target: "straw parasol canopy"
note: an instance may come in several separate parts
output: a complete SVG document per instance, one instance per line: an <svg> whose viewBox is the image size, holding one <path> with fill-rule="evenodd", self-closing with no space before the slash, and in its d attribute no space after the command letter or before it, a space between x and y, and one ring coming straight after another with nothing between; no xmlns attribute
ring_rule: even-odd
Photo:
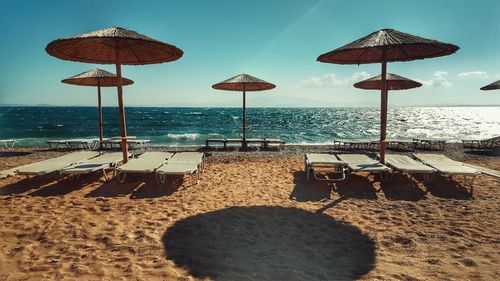
<svg viewBox="0 0 500 281"><path fill-rule="evenodd" d="M493 90L500 89L500 80L497 81L490 84L480 88L480 90Z"/></svg>
<svg viewBox="0 0 500 281"><path fill-rule="evenodd" d="M162 63L174 61L182 57L183 51L174 46L151 38L133 31L118 27L112 27L66 38L52 41L46 47L46 52L51 55L60 59L80 62L104 64L115 64L116 66L118 101L120 112L121 129L123 160L125 164L128 159L128 151L125 114L123 99L121 65L138 65Z"/></svg>
<svg viewBox="0 0 500 281"><path fill-rule="evenodd" d="M317 61L326 63L345 64L358 64L381 63L381 119L380 142L380 162L385 164L385 144L387 120L387 62L400 61L408 61L449 55L454 53L460 48L452 44L445 43L435 40L428 39L391 29L382 29L339 48L323 54L318 57Z"/></svg>
<svg viewBox="0 0 500 281"><path fill-rule="evenodd" d="M387 73L386 80L387 86L387 90L403 90L415 88L423 86L422 84L416 81L391 73ZM355 82L354 87L367 90L380 90L382 87L381 79L381 75L373 77L356 83Z"/></svg>
<svg viewBox="0 0 500 281"><path fill-rule="evenodd" d="M317 59L317 61L329 63L342 64L362 64L401 61L408 61L449 55L454 53L460 48L452 44L445 43L435 40L428 39L391 29L382 29L350 43L344 46L321 55Z"/></svg>
<svg viewBox="0 0 500 281"><path fill-rule="evenodd" d="M74 85L83 86L110 87L117 87L117 82L116 75L110 72L97 68L92 70L84 72L74 76L61 80L62 83L70 84ZM132 80L122 77L122 85L125 86L130 85L134 83Z"/></svg>
<svg viewBox="0 0 500 281"><path fill-rule="evenodd" d="M251 92L268 90L272 89L277 86L273 84L252 76L247 74L240 74L219 83L212 85L213 89L221 90L234 91L239 91L243 92L242 122L242 129L243 133L242 140L242 146L247 148L246 133L246 92Z"/></svg>
<svg viewBox="0 0 500 281"><path fill-rule="evenodd" d="M133 31L118 27L111 27L67 38L55 40L48 44L46 48L47 53L55 57L65 60L90 63L103 64L115 64L118 60L121 64L130 65L137 65L154 64L174 61L183 56L183 51L172 45L164 43Z"/></svg>
<svg viewBox="0 0 500 281"><path fill-rule="evenodd" d="M92 86L97 87L98 95L98 119L99 131L100 147L102 150L103 130L102 112L101 97L101 87L117 87L117 79L116 75L107 71L100 69L96 68L96 69L81 73L77 75L68 78L61 81L63 83L74 85L83 86ZM132 80L122 77L122 85L125 86L130 85L134 83Z"/></svg>

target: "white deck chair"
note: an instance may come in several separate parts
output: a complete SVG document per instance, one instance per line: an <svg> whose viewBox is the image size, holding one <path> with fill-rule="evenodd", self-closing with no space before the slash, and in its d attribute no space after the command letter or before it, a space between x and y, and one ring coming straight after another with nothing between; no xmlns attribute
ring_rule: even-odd
<svg viewBox="0 0 500 281"><path fill-rule="evenodd" d="M113 152L111 153L106 153L94 158L88 159L70 167L64 169L60 171L61 175L76 176L84 174L92 173L98 171L102 171L105 179L107 180L106 169L116 168L117 163L123 160L123 156L122 152Z"/></svg>
<svg viewBox="0 0 500 281"><path fill-rule="evenodd" d="M61 145L62 147L63 148L67 148L67 140L46 140L47 145L48 143L49 149L58 149Z"/></svg>
<svg viewBox="0 0 500 281"><path fill-rule="evenodd" d="M3 143L6 149L7 148L14 148L14 146L17 140L15 139L2 139L1 141L0 139L0 143Z"/></svg>
<svg viewBox="0 0 500 281"><path fill-rule="evenodd" d="M15 172L20 175L28 175L26 176L35 175L33 176L47 174L61 170L70 166L81 162L88 159L98 156L99 154L98 152L90 151L78 151L61 156L56 158L52 158L47 160L31 164L26 165L18 168Z"/></svg>
<svg viewBox="0 0 500 281"><path fill-rule="evenodd" d="M485 139L470 139L462 140L463 146L464 148L477 149L491 149L498 148L500 145L500 136L496 136L496 137Z"/></svg>
<svg viewBox="0 0 500 281"><path fill-rule="evenodd" d="M99 139L73 139L69 140L66 140L66 144L68 148L73 149L94 149L99 141Z"/></svg>
<svg viewBox="0 0 500 281"><path fill-rule="evenodd" d="M312 173L316 180L331 181L340 181L345 179L345 174L347 170L347 164L343 161L338 159L335 155L331 154L319 154L311 153L309 154L305 154L304 161L305 168L307 180L311 179L310 178L310 174ZM338 175L342 175L338 178L327 179L318 177L317 170L327 170L331 173Z"/></svg>
<svg viewBox="0 0 500 281"><path fill-rule="evenodd" d="M415 174L421 174L424 178L425 182L430 180L430 175L437 172L437 170L433 168L411 158L405 155L391 154L385 154L385 164L394 170L402 173L406 173L412 176Z"/></svg>
<svg viewBox="0 0 500 281"><path fill-rule="evenodd" d="M181 152L174 154L168 161L168 163L196 163L200 170L204 170L204 161L205 157L204 153L200 152Z"/></svg>
<svg viewBox="0 0 500 281"><path fill-rule="evenodd" d="M201 172L204 168L204 153L198 152L181 152L175 154L162 166L157 170L157 178L161 183L165 183L166 175L187 175L196 174L196 184L200 177Z"/></svg>
<svg viewBox="0 0 500 281"><path fill-rule="evenodd" d="M171 163L169 161L156 170L157 180L162 183L165 183L167 175L190 175L195 174L196 178L196 182L197 184L200 177L200 171L198 165L195 163Z"/></svg>
<svg viewBox="0 0 500 281"><path fill-rule="evenodd" d="M366 172L374 174L380 174L382 179L385 173L393 171L390 168L371 158L366 155L362 154L338 154L337 157L341 160L345 162L349 168L350 172Z"/></svg>
<svg viewBox="0 0 500 281"><path fill-rule="evenodd" d="M139 157L135 159L131 159L125 164L117 168L116 169L116 176L119 182L122 183L125 181L127 173L154 173L159 167L165 163L167 159L171 158L173 154L168 152L144 152L143 154L139 155Z"/></svg>
<svg viewBox="0 0 500 281"><path fill-rule="evenodd" d="M477 175L479 175L481 172L471 167L465 165L461 162L453 160L441 154L420 154L418 153L413 155L415 158L432 167L438 170L440 174L450 177L457 176L463 176L464 180L464 185L469 187L472 195L473 189L473 183ZM467 181L467 176L469 178Z"/></svg>

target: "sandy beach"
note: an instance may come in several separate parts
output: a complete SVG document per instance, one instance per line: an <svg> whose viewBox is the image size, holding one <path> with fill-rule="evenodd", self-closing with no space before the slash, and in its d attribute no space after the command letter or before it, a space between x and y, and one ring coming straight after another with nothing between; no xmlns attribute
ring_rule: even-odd
<svg viewBox="0 0 500 281"><path fill-rule="evenodd" d="M356 175L334 187L320 182L306 181L302 153L308 147L294 147L282 152L251 153L213 152L209 154L203 177L196 186L191 179L171 178L168 184L157 184L152 177L131 176L125 184L106 182L98 175L83 176L77 181L57 181L57 174L27 179L18 176L0 180L0 280L301 280L498 280L500 256L500 203L499 192L500 180L482 175L477 178L472 197L458 184L440 178L428 185L398 175L391 183L376 183L372 176ZM66 153L35 149L3 149L1 153L0 171ZM444 151L456 160L500 170L500 157L451 151ZM319 146L318 151L328 150Z"/></svg>

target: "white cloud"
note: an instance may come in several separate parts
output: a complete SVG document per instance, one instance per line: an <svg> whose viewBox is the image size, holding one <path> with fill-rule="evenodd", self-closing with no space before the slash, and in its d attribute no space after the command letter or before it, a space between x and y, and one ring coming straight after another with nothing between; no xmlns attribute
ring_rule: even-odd
<svg viewBox="0 0 500 281"><path fill-rule="evenodd" d="M330 73L320 76L310 77L298 83L298 87L309 88L325 88L342 87L351 86L353 83L369 78L370 74L366 72L362 71L363 72L354 72L351 76L343 78L339 78L336 74Z"/></svg>
<svg viewBox="0 0 500 281"><path fill-rule="evenodd" d="M447 80L446 77L449 73L445 71L436 71L434 74L432 79L428 80L417 80L424 85L428 86L437 87L451 87L452 83Z"/></svg>
<svg viewBox="0 0 500 281"><path fill-rule="evenodd" d="M472 71L470 72L459 73L458 76L460 77L475 77L484 78L488 78L489 76L486 71Z"/></svg>

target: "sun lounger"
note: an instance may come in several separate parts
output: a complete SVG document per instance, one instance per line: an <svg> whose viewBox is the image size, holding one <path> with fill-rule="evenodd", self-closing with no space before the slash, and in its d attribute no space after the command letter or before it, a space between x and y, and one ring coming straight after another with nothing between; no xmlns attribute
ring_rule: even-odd
<svg viewBox="0 0 500 281"><path fill-rule="evenodd" d="M205 157L204 153L200 152L178 152L180 153L175 153L168 161L168 163L194 163L198 166L200 170L203 170L204 166L204 159Z"/></svg>
<svg viewBox="0 0 500 281"><path fill-rule="evenodd" d="M172 153L166 152L145 152L135 159L131 159L125 164L115 169L117 178L120 183L124 183L127 173L144 173L148 174L153 173L162 165L166 162L166 160L172 157Z"/></svg>
<svg viewBox="0 0 500 281"><path fill-rule="evenodd" d="M114 152L110 153L106 153L94 158L89 159L81 162L77 164L61 170L60 173L63 175L73 176L77 176L83 174L92 173L98 171L102 171L105 178L107 181L106 169L110 169L116 167L117 163L123 160L123 154L120 152Z"/></svg>
<svg viewBox="0 0 500 281"><path fill-rule="evenodd" d="M446 142L446 140L442 139L420 139L414 138L413 141L414 147L418 149L429 150L443 150L445 146Z"/></svg>
<svg viewBox="0 0 500 281"><path fill-rule="evenodd" d="M66 144L69 149L94 149L99 141L99 139L72 139L70 140L66 140Z"/></svg>
<svg viewBox="0 0 500 281"><path fill-rule="evenodd" d="M345 162L351 172L367 172L375 174L382 174L393 171L390 168L371 158L366 155L362 154L338 154L337 157L341 160Z"/></svg>
<svg viewBox="0 0 500 281"><path fill-rule="evenodd" d="M331 181L340 181L345 179L345 174L347 170L347 166L345 162L338 159L335 155L331 154L313 154L305 154L304 162L307 180L311 179L310 178L310 174L312 173L316 180ZM325 171L330 174L339 175L339 177L327 178L323 178L318 176L318 171Z"/></svg>
<svg viewBox="0 0 500 281"><path fill-rule="evenodd" d="M339 149L360 150L371 150L376 149L378 145L378 141L366 140L334 140L334 144L333 145L335 149Z"/></svg>
<svg viewBox="0 0 500 281"><path fill-rule="evenodd" d="M250 138L246 139L246 141L248 145L255 144L259 144L261 146L263 145L264 139L256 138Z"/></svg>
<svg viewBox="0 0 500 281"><path fill-rule="evenodd" d="M67 145L66 140L46 140L47 145L48 143L49 149L67 148L68 148Z"/></svg>
<svg viewBox="0 0 500 281"><path fill-rule="evenodd" d="M16 170L16 174L29 176L32 175L40 175L47 174L61 170L70 166L81 162L88 159L98 156L99 154L98 152L88 151L80 151L67 154L62 156L31 164L20 167Z"/></svg>
<svg viewBox="0 0 500 281"><path fill-rule="evenodd" d="M67 148L65 149L94 149L99 140L97 139L67 139L65 140L46 140L47 145L48 143L49 149Z"/></svg>
<svg viewBox="0 0 500 281"><path fill-rule="evenodd" d="M136 139L134 140L127 140L128 144L130 149L134 150L141 149L139 150L144 150L151 146L152 141L150 140Z"/></svg>
<svg viewBox="0 0 500 281"><path fill-rule="evenodd" d="M406 173L410 175L419 174L423 175L425 181L430 179L430 175L437 172L437 170L411 158L405 155L389 154L385 154L385 164L394 170L402 173Z"/></svg>
<svg viewBox="0 0 500 281"><path fill-rule="evenodd" d="M500 178L500 171L488 168L478 166L470 164L468 164L464 163L464 165L475 169L481 172L481 174L483 174L498 178L499 180Z"/></svg>
<svg viewBox="0 0 500 281"><path fill-rule="evenodd" d="M241 144L243 142L242 139L232 138L213 138L211 139L207 139L206 142L206 147L208 148L210 145L210 143L222 143L224 148L227 148L228 144L233 143L237 143Z"/></svg>
<svg viewBox="0 0 500 281"><path fill-rule="evenodd" d="M17 140L13 139L2 139L4 140L0 140L0 143L3 143L6 149L7 148L14 148L14 146Z"/></svg>
<svg viewBox="0 0 500 281"><path fill-rule="evenodd" d="M500 136L479 140L467 139L469 140L462 140L462 143L464 148L475 149L492 149L499 148L500 146Z"/></svg>
<svg viewBox="0 0 500 281"><path fill-rule="evenodd" d="M286 142L280 139L272 138L264 138L263 142L262 143L262 147L267 148L272 147L270 146L275 146L277 145L279 149L282 149L284 147L285 143Z"/></svg>
<svg viewBox="0 0 500 281"><path fill-rule="evenodd" d="M464 185L470 187L471 195L473 190L473 183L477 175L481 172L471 167L465 165L461 162L453 160L441 154L412 154L415 158L432 167L438 170L440 174L450 177L457 176L464 176ZM469 180L466 178L469 177Z"/></svg>
<svg viewBox="0 0 500 281"><path fill-rule="evenodd" d="M151 140L147 140L129 139L131 140L127 140L128 146L129 144L129 149L134 150L144 150L151 146L152 141ZM121 147L121 143L122 143L121 139L107 139L102 141L101 140L102 147L105 149L120 149Z"/></svg>
<svg viewBox="0 0 500 281"><path fill-rule="evenodd" d="M164 165L156 170L157 178L161 183L165 183L166 175L187 175L196 174L196 183L199 180L201 172L204 167L204 153L196 152L182 152L174 154Z"/></svg>
<svg viewBox="0 0 500 281"><path fill-rule="evenodd" d="M156 170L158 180L162 183L165 183L167 174L168 175L188 175L195 174L196 178L196 183L197 183L200 177L200 171L197 164L195 163L169 163L167 160L167 163L166 163Z"/></svg>

